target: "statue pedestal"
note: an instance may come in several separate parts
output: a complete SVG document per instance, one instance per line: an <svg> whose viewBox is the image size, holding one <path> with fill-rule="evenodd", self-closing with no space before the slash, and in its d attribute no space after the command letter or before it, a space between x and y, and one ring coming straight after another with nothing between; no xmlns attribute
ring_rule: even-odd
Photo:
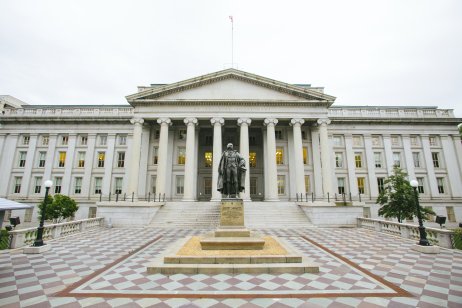
<svg viewBox="0 0 462 308"><path fill-rule="evenodd" d="M245 227L244 218L244 204L242 199L232 198L226 198L221 200L220 222L220 226L213 234L213 236L207 236L200 241L203 250L262 250L265 242L261 237L251 232Z"/></svg>

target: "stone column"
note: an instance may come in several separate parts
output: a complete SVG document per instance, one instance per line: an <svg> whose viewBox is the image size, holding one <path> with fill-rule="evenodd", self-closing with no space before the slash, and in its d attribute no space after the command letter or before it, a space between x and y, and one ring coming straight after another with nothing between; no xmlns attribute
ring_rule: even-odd
<svg viewBox="0 0 462 308"><path fill-rule="evenodd" d="M113 162L115 153L116 135L115 133L109 133L107 140L107 148L105 152L104 173L102 187L102 195L107 196L114 193L114 190L111 191L112 183L112 178Z"/></svg>
<svg viewBox="0 0 462 308"><path fill-rule="evenodd" d="M321 155L322 169L322 175L324 198L327 198L327 193L329 193L332 199L334 194L332 188L331 169L331 165L328 141L328 135L327 126L331 123L330 119L324 118L316 120L319 126L320 140Z"/></svg>
<svg viewBox="0 0 462 308"><path fill-rule="evenodd" d="M355 151L354 153L353 146L352 135L350 134L344 134L345 141L346 159L347 166L348 170L348 178L349 192L350 192L352 196L357 196L359 192L357 183L356 174Z"/></svg>
<svg viewBox="0 0 462 308"><path fill-rule="evenodd" d="M160 129L158 149L158 159L156 179L156 194L158 198L160 192L163 198L163 193L166 193L166 186L168 158L168 133L169 127L172 123L170 118L158 118L157 123L161 125Z"/></svg>
<svg viewBox="0 0 462 308"><path fill-rule="evenodd" d="M240 154L244 157L245 161L245 167L247 171L246 173L244 186L245 190L241 192L240 197L245 201L250 201L250 179L249 156L249 137L248 128L251 123L251 119L247 118L239 118L237 122L240 127Z"/></svg>
<svg viewBox="0 0 462 308"><path fill-rule="evenodd" d="M316 197L318 196L322 196L323 192L322 191L322 184L321 161L320 155L319 136L319 131L317 130L311 129L312 150L313 164L313 177L311 182L312 188L314 185L314 189L312 191Z"/></svg>
<svg viewBox="0 0 462 308"><path fill-rule="evenodd" d="M88 136L87 146L87 150L85 154L85 161L83 178L82 183L82 196L90 197L94 193L91 189L91 180L94 158L94 154L97 134L91 132ZM50 143L52 141L50 136Z"/></svg>
<svg viewBox="0 0 462 308"><path fill-rule="evenodd" d="M65 168L62 180L62 184L61 193L65 195L69 195L72 183L72 170L74 167L74 158L75 154L74 154L76 146L77 140L77 134L73 133L68 135L69 138L68 143L68 147L66 153Z"/></svg>
<svg viewBox="0 0 462 308"><path fill-rule="evenodd" d="M444 162L444 167L446 168L448 177L449 186L451 189L451 193L453 197L462 197L462 183L461 179L460 172L457 167L458 163L457 162L457 157L456 150L450 136L446 135L441 135L441 141L443 150Z"/></svg>
<svg viewBox="0 0 462 308"><path fill-rule="evenodd" d="M413 159L411 146L410 141L410 136L408 135L402 135L402 138L406 167L409 180L416 179L415 172L414 162Z"/></svg>
<svg viewBox="0 0 462 308"><path fill-rule="evenodd" d="M433 197L439 197L439 193L437 183L437 181L434 168L429 141L429 135L421 135L421 139L424 157L428 177L427 177L430 189L430 195Z"/></svg>
<svg viewBox="0 0 462 308"><path fill-rule="evenodd" d="M305 196L305 179L303 159L303 149L302 142L301 125L304 124L304 120L299 118L291 119L290 125L293 126L293 135L294 151L295 165L294 163L295 171L295 177L296 191L295 191L297 195L301 193Z"/></svg>
<svg viewBox="0 0 462 308"><path fill-rule="evenodd" d="M366 159L368 175L369 183L369 195L372 197L377 197L379 193L378 194L377 178L375 172L375 160L373 152L371 134L366 134L368 135L364 135L364 140Z"/></svg>
<svg viewBox="0 0 462 308"><path fill-rule="evenodd" d="M187 118L183 120L187 126L186 149L185 174L184 172L184 190L183 201L195 201L195 197L194 188L195 187L194 182L197 178L194 171L195 159L196 161L195 152L195 127L199 121L195 118Z"/></svg>
<svg viewBox="0 0 462 308"><path fill-rule="evenodd" d="M22 181L21 194L23 196L29 196L31 190L30 189L30 182L32 179L31 172L32 174L32 169L34 165L34 160L38 139L38 135L36 134L31 134L30 137L29 145L26 157L26 163L24 168L24 172Z"/></svg>
<svg viewBox="0 0 462 308"><path fill-rule="evenodd" d="M394 166L393 155L391 141L391 136L389 135L383 135L383 141L387 170L388 175L392 175Z"/></svg>
<svg viewBox="0 0 462 308"><path fill-rule="evenodd" d="M212 170L212 196L211 201L216 201L221 200L221 193L217 190L218 172L219 163L221 158L222 150L222 132L221 128L224 123L224 118L212 118L210 121L214 128L213 135L213 147Z"/></svg>
<svg viewBox="0 0 462 308"><path fill-rule="evenodd" d="M268 181L268 185L267 201L279 201L278 195L277 176L276 151L275 128L279 120L270 118L266 118L264 121L264 124L267 128L267 135L266 133L267 140L266 144L267 148L267 176L264 181Z"/></svg>
<svg viewBox="0 0 462 308"><path fill-rule="evenodd" d="M130 162L129 177L127 193L130 198L133 192L136 199L137 197L138 193L138 182L140 163L141 146L142 128L145 119L139 118L134 118L129 121L134 125L133 135L132 150L131 148L132 153Z"/></svg>

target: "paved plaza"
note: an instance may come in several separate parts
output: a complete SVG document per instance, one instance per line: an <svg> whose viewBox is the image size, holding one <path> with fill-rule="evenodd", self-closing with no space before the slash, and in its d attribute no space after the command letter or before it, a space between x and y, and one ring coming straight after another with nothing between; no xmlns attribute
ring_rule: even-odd
<svg viewBox="0 0 462 308"><path fill-rule="evenodd" d="M208 230L142 228L114 228L96 230L48 242L52 250L41 255L24 255L21 250L0 253L0 307L246 307L462 307L462 251L443 249L436 255L424 255L411 250L412 241L406 240L369 230L352 228L337 229L311 228L287 230L277 229L260 229L261 233L282 237L294 247L320 265L320 274L202 275L146 275L146 264L158 256L178 238L204 233Z"/></svg>

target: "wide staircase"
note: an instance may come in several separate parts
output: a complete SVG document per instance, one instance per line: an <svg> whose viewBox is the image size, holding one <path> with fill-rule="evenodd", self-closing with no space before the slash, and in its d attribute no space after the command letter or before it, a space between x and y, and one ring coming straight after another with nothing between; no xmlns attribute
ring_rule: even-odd
<svg viewBox="0 0 462 308"><path fill-rule="evenodd" d="M149 226L153 227L172 228L199 228L214 229L219 225L220 213L220 202L167 202L157 213L151 222ZM313 227L313 225L300 207L293 202L245 202L245 225L249 228L300 228Z"/></svg>

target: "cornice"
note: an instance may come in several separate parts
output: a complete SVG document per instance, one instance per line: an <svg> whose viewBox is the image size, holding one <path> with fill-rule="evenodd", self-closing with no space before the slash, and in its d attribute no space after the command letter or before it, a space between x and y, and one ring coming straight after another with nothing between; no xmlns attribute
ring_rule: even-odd
<svg viewBox="0 0 462 308"><path fill-rule="evenodd" d="M304 106L311 107L309 106L324 107L328 107L329 103L322 101L301 101L295 100L291 101L271 100L229 100L166 100L146 100L137 100L136 103L141 105L142 104L149 104L150 106L161 105L168 105L191 106L203 106L218 105L249 106Z"/></svg>

